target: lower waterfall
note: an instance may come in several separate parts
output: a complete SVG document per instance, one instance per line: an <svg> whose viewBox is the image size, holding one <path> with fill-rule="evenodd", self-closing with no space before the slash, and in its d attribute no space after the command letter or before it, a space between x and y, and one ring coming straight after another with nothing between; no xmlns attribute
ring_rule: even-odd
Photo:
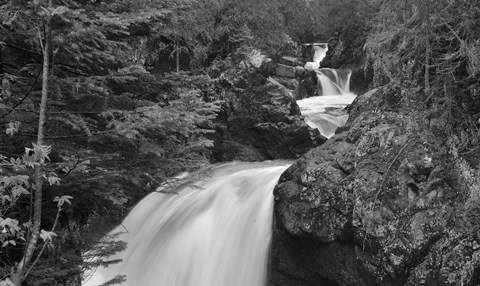
<svg viewBox="0 0 480 286"><path fill-rule="evenodd" d="M267 161L253 163L237 162L222 164L201 173L178 180L177 184L161 187L140 202L111 234L119 234L115 239L125 242L127 246L125 250L107 259L121 259L120 263L103 266L84 274L82 286L103 285L116 277L122 276L126 279L120 285L131 286L266 286L270 244L272 235L273 190L282 172L290 166L290 162L282 161ZM324 81L335 88L330 93L297 101L306 123L312 127L317 129L326 137L332 136L337 128L345 124L348 114L342 109L354 100L355 95L349 92L350 73L341 74L331 69L315 69ZM324 55L321 48L317 48L315 53L322 53L314 59L319 62ZM324 85L322 91L329 90ZM87 253L89 257L96 254Z"/></svg>
<svg viewBox="0 0 480 286"><path fill-rule="evenodd" d="M267 281L267 267L272 230L273 196L272 192L281 174L291 163L283 161L270 161L258 163L243 163L237 162L220 165L205 174L202 178L173 190L167 190L174 193L155 192L144 198L112 233L122 232L118 239L127 243L126 250L116 255L123 262L98 269L84 278L84 286L100 285L119 275L125 275L127 280L120 285L139 286L265 286Z"/></svg>

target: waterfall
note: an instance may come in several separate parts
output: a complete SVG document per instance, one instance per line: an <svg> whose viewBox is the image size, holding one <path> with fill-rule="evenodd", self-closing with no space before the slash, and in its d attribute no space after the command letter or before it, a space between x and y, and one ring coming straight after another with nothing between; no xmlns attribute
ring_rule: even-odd
<svg viewBox="0 0 480 286"><path fill-rule="evenodd" d="M328 46L324 43L322 44L312 44L314 49L313 62L307 62L304 68L316 71L318 81L317 86L320 96L302 99L297 101L302 114L305 118L305 121L310 127L318 129L321 134L328 138L334 135L337 128L344 125L348 118L348 114L342 109L347 105L352 103L356 95L350 92L350 84L351 70L338 70L327 68L320 68L320 64L328 50Z"/></svg>
<svg viewBox="0 0 480 286"><path fill-rule="evenodd" d="M320 66L320 64L324 57L325 57L328 50L328 44L326 43L314 43L312 44L305 44L305 46L312 46L313 50L313 58L312 56L313 61L309 62L307 62L304 66L305 69L310 70L318 70Z"/></svg>
<svg viewBox="0 0 480 286"><path fill-rule="evenodd" d="M351 70L338 70L326 68L321 68L315 70L317 74L319 87L322 95L345 95L350 94L350 84Z"/></svg>
<svg viewBox="0 0 480 286"><path fill-rule="evenodd" d="M307 44L313 46L313 61L305 63L305 68L309 70L313 70L317 73L318 83L318 87L321 95L346 95L350 94L350 82L351 70L338 70L326 68L321 68L321 62L325 57L328 50L328 44L324 43L314 43L312 44Z"/></svg>
<svg viewBox="0 0 480 286"><path fill-rule="evenodd" d="M189 183L175 190L175 194L153 193L141 201L112 233L123 232L118 238L128 243L125 252L116 255L124 261L106 268L99 268L89 277L84 278L83 286L100 285L119 274L126 275L126 281L120 285L168 286L265 286L267 282L267 268L272 226L273 200L273 189L280 175L291 164L287 162L274 161L258 163L230 163L217 166L194 183Z"/></svg>
<svg viewBox="0 0 480 286"><path fill-rule="evenodd" d="M116 239L126 242L127 246L125 250L108 258L109 260L122 259L120 263L107 266L101 266L89 273L85 271L82 286L91 286L103 284L118 276L125 276L126 280L120 285L129 286L267 286L267 275L269 248L272 234L273 190L281 174L291 163L283 161L268 161L259 163L243 163L237 162L220 165L200 174L179 178L182 184L161 187L138 203L120 225L109 234L117 234ZM349 93L349 73L317 67L325 54L327 48L315 47L315 55L313 64L319 77L324 95L297 101L308 125L319 130L326 137L332 136L337 128L346 123L347 115L343 110L344 106L352 102L356 95ZM90 252L84 255L85 260L94 253ZM102 257L92 260L98 262Z"/></svg>
<svg viewBox="0 0 480 286"><path fill-rule="evenodd" d="M345 106L352 103L356 96L355 94L350 93L342 96L334 95L330 95L318 96L297 100L297 104L299 105L302 115L305 117L305 121L310 127L318 129L322 135L328 138L334 135L337 128L344 125L348 119L348 115L344 110Z"/></svg>
<svg viewBox="0 0 480 286"><path fill-rule="evenodd" d="M320 65L320 63L326 55L326 54L328 50L328 46L323 47L323 46L318 45L314 45L313 48L314 50L313 61L316 65L314 66L319 67Z"/></svg>

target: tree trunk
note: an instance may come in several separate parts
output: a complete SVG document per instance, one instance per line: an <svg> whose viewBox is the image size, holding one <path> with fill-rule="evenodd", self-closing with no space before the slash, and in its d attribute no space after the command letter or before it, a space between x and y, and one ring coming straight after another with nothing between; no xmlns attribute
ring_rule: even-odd
<svg viewBox="0 0 480 286"><path fill-rule="evenodd" d="M424 85L424 91L427 99L430 95L430 71L431 61L432 49L430 41L431 34L430 36L431 31L430 12L431 14L430 7L430 1L428 0L425 4L425 15L424 15L426 23L425 36L425 62Z"/></svg>
<svg viewBox="0 0 480 286"><path fill-rule="evenodd" d="M180 54L180 51L178 43L176 45L176 72L179 73L180 71L180 61L179 63L180 59L179 61Z"/></svg>
<svg viewBox="0 0 480 286"><path fill-rule="evenodd" d="M428 97L430 93L430 71L431 53L431 48L429 39L427 37L426 41L425 60L425 66L424 83L425 93L426 97Z"/></svg>
<svg viewBox="0 0 480 286"><path fill-rule="evenodd" d="M0 80L3 79L4 70L3 69L3 58L2 54L3 48L4 47L0 46L0 77L3 77L1 78L0 79Z"/></svg>
<svg viewBox="0 0 480 286"><path fill-rule="evenodd" d="M15 285L20 286L26 277L24 277L36 249L41 229L42 205L42 190L43 186L42 175L42 168L40 158L36 158L39 164L34 167L34 193L33 216L33 225L23 258L19 263L15 272L12 276L12 281ZM45 40L43 46L43 54L42 87L37 138L37 145L42 146L44 142L44 124L46 120L46 112L48 93L49 71L51 42L51 20L49 16L48 17L45 24ZM49 7L52 7L52 0L49 0Z"/></svg>

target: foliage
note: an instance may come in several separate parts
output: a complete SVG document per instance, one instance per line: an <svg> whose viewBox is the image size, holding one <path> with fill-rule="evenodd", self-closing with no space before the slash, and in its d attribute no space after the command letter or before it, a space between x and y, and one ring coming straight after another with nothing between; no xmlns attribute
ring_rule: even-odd
<svg viewBox="0 0 480 286"><path fill-rule="evenodd" d="M377 85L389 84L402 92L401 105L429 109L429 117L444 122L443 135L456 134L462 136L463 152L478 152L477 146L480 139L480 130L477 125L480 115L479 93L480 47L478 40L479 34L477 28L480 10L474 3L467 1L404 1L385 1L381 7L367 41L367 47L375 72L375 81Z"/></svg>
<svg viewBox="0 0 480 286"><path fill-rule="evenodd" d="M2 257L8 258L8 263L0 266L3 275L21 259L25 236L31 228L31 203L28 197L33 193L32 167L41 165L40 179L46 186L43 199L42 221L39 236L44 239L35 250L36 256L45 251L49 259L39 259L29 273L29 283L46 284L65 283L69 276L78 278L81 261L77 253L90 249L94 240L106 230L95 230L95 218L105 216L120 217L140 198L173 174L207 165L211 159L216 117L223 105L240 103L242 116L262 107L251 105L251 99L263 96L270 90L261 87L266 79L250 74L245 58L259 48L273 56L296 53L296 41L308 41L320 36L327 38L356 25L366 9L360 9L363 2L303 1L163 0L81 1L72 0L54 1L37 0L33 1L0 1L0 71L1 83L0 114L2 169L1 227L6 231L0 238ZM38 109L44 83L48 82L48 100L44 133L46 144L29 145L37 135ZM160 65L166 65L165 55L176 59L176 67L194 71L156 74ZM114 245L106 252L120 250L123 245ZM48 72L42 71L42 62L49 68ZM45 48L50 38L52 48ZM349 9L338 9L345 4Z"/></svg>
<svg viewBox="0 0 480 286"><path fill-rule="evenodd" d="M205 138L203 134L212 133L212 121L219 110L219 105L215 102L211 103L203 101L199 90L192 90L188 92L180 94L178 99L170 101L168 105L163 107L159 103L137 108L132 111L110 110L104 113L103 116L111 119L107 127L111 128L121 135L132 140L139 141L140 149L148 153L152 153L164 157L179 157L187 152L213 146L212 141Z"/></svg>
<svg viewBox="0 0 480 286"><path fill-rule="evenodd" d="M34 179L33 168L38 165L45 165L51 151L50 146L39 146L34 144L33 148L26 148L23 157L9 160L5 156L0 156L1 175L0 180L0 240L1 246L0 253L0 257L8 258L10 252L17 252L18 247L26 244L26 233L32 232L32 218L21 213L20 211L26 202L25 197L33 193L34 183ZM52 246L54 238L58 235L54 232L60 214L65 204L71 204L72 196L59 196L54 199L57 204L57 212L55 221L51 231L41 230L40 236L44 243L38 257L40 257L47 246ZM59 184L60 180L55 171L47 169L42 176L46 183L53 185ZM29 273L38 260L37 258L30 267ZM3 281L7 277L1 277Z"/></svg>
<svg viewBox="0 0 480 286"><path fill-rule="evenodd" d="M26 248L27 233L37 233L30 220L42 222L37 234L44 242L33 246L34 260L25 266L26 272L11 280L18 285L25 276L30 283L53 285L59 281L78 278L80 273L78 250L89 247L88 238L79 236L80 230L85 235L92 213L115 215L123 214L129 201L125 189L137 190L139 196L147 189L152 189L165 177L189 167L209 162L202 152L212 144L203 135L207 133L216 110L216 104L203 102L205 94L190 86L164 92L157 82L159 78L148 73L144 65L146 56L141 49L137 54L136 43L142 43L153 30L161 27L170 11L162 7L152 7L154 1L114 1L83 2L79 1L63 1L60 6L47 5L46 1L2 1L0 33L1 37L0 72L1 81L0 122L4 132L0 138L2 162L1 222L4 233L1 237L2 250L1 283L7 283L6 278L19 262L23 263L21 248ZM185 158L176 164L168 164L163 169L172 169L167 172L148 166L125 168L129 164L137 165L141 160L150 161L154 152L156 160ZM48 120L43 131L36 127L39 101L44 94L48 94ZM125 134L125 118L134 118L140 122L132 122L138 132L134 139ZM42 134L55 151L43 144L27 146L37 132ZM47 186L42 199L40 194L37 177ZM31 192L43 207L40 213L36 203L32 206L33 199L27 199ZM78 200L76 204L88 207L68 206L73 194ZM111 139L117 146L108 150L106 141ZM56 208L46 202L51 198L56 204L57 214L52 210ZM51 40L52 49L45 44ZM104 115L116 113L118 117ZM142 87L133 88L132 83Z"/></svg>

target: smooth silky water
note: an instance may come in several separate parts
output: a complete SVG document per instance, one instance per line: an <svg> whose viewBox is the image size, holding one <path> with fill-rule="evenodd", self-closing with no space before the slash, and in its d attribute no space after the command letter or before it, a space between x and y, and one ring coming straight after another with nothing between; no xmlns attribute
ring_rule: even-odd
<svg viewBox="0 0 480 286"><path fill-rule="evenodd" d="M328 138L334 135L337 128L344 125L348 118L348 114L343 110L347 105L351 104L356 97L350 90L350 81L351 71L339 71L327 68L321 68L321 62L325 56L328 48L323 48L319 46L314 46L315 53L313 58L314 62L307 62L305 66L311 68L317 73L318 83L318 89L321 95L300 100L296 100L302 114L304 115L306 124L313 128L318 129L321 134Z"/></svg>
<svg viewBox="0 0 480 286"><path fill-rule="evenodd" d="M273 190L282 172L290 166L290 162L280 161L268 161L257 163L244 163L236 162L219 165L202 175L200 179L196 177L179 187L167 189L159 189L142 200L112 233L121 233L117 239L127 243L127 248L109 259L121 258L122 262L105 268L101 267L92 272L84 274L84 286L100 285L119 275L125 275L126 281L120 285L134 286L267 286L267 271L269 251L272 233L273 197ZM332 136L336 128L346 123L347 115L342 109L353 101L355 95L349 92L349 75L342 77L334 70L317 68L327 49L316 48L315 61L308 64L314 66L322 86L323 95L297 101L308 125L317 129L326 137Z"/></svg>
<svg viewBox="0 0 480 286"><path fill-rule="evenodd" d="M124 260L120 263L97 269L94 273L87 273L83 285L101 285L117 275L126 275L126 281L120 285L141 286L266 286L268 258L272 231L273 197L272 192L281 174L291 163L283 161L270 161L258 163L243 163L237 162L220 165L205 174L203 178L174 190L178 194L170 194L155 192L146 197L133 209L120 226L110 233L125 232L117 238L127 243L127 249L116 256Z"/></svg>

